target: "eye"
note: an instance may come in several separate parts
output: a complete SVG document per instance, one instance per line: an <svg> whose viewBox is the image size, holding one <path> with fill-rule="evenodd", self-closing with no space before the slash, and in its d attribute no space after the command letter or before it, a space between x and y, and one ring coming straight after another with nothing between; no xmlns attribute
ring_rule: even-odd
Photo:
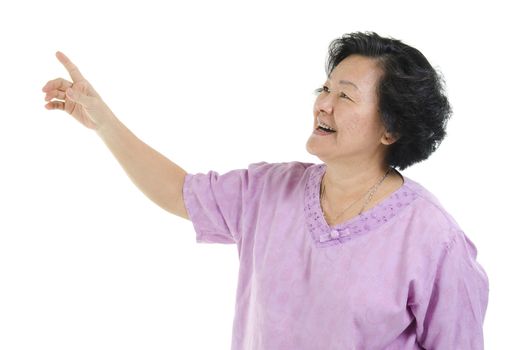
<svg viewBox="0 0 528 350"><path fill-rule="evenodd" d="M344 98L348 99L352 101L346 94L342 93L341 92L341 97L346 97Z"/></svg>
<svg viewBox="0 0 528 350"><path fill-rule="evenodd" d="M327 86L323 86L323 87L318 88L314 90L314 93L318 94L324 91L327 92L328 92L328 88Z"/></svg>
<svg viewBox="0 0 528 350"><path fill-rule="evenodd" d="M313 91L315 92L313 93L318 94L324 91L325 92L329 92L327 85L322 87L318 88ZM354 101L346 95L347 94L342 93L341 92L340 97L343 97L351 101Z"/></svg>

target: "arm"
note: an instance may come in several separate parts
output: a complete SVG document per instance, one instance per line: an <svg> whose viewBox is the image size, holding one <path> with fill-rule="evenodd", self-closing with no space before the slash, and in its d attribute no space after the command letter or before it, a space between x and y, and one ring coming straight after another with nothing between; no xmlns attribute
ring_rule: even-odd
<svg viewBox="0 0 528 350"><path fill-rule="evenodd" d="M48 81L41 91L46 92L45 100L49 102L44 106L49 110L62 110L68 113L86 127L95 130L112 152L133 182L147 197L164 209L183 218L189 219L183 200L182 190L186 173L183 169L141 141L117 119L111 110L96 91L81 73L77 66L62 52L57 51L56 56L68 71L73 81L60 78Z"/></svg>
<svg viewBox="0 0 528 350"><path fill-rule="evenodd" d="M149 198L159 206L169 212L184 218L189 219L183 200L183 187L186 171L140 140L123 124L114 116L98 128L97 133L105 143L118 161L134 184Z"/></svg>

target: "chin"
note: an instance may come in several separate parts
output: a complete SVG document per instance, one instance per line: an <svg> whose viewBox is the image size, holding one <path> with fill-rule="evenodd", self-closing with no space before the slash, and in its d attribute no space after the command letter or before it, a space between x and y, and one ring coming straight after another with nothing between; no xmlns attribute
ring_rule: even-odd
<svg viewBox="0 0 528 350"><path fill-rule="evenodd" d="M307 140L305 144L305 147L308 152L308 153L313 154L315 155L311 143L312 145L312 139L313 135L310 135Z"/></svg>
<svg viewBox="0 0 528 350"><path fill-rule="evenodd" d="M313 147L313 146L311 143L310 139L306 142L305 147L306 151L310 154L315 156L324 162L323 158L326 158L318 151L317 147Z"/></svg>

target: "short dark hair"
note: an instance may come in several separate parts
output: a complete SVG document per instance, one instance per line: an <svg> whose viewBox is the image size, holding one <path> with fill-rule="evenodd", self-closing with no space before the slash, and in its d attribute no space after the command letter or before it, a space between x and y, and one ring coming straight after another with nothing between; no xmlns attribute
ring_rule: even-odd
<svg viewBox="0 0 528 350"><path fill-rule="evenodd" d="M325 68L327 77L341 61L350 55L355 54L376 58L384 72L378 83L377 90L381 120L388 132L392 133L399 139L388 147L385 161L387 165L397 167L402 170L413 164L426 159L436 150L445 136L447 122L452 114L452 110L444 90L444 82L440 72L436 71L420 51L395 39L381 37L374 32L354 32L345 34L340 38L334 39L330 44L328 50L329 54Z"/></svg>

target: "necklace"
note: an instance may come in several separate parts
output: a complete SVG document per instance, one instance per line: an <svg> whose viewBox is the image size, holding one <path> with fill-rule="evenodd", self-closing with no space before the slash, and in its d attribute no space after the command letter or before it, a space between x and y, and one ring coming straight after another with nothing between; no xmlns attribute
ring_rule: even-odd
<svg viewBox="0 0 528 350"><path fill-rule="evenodd" d="M333 218L333 221L337 219L351 207L368 194L369 195L360 211L358 215L362 214L363 211L367 205L378 188L385 179L389 173L394 168L390 167L387 171L375 185L371 187L367 193L363 196L358 199L344 209L340 214ZM321 202L324 197L326 202L325 190L325 186L323 182L320 198ZM323 209L323 214L327 219L326 215Z"/></svg>

